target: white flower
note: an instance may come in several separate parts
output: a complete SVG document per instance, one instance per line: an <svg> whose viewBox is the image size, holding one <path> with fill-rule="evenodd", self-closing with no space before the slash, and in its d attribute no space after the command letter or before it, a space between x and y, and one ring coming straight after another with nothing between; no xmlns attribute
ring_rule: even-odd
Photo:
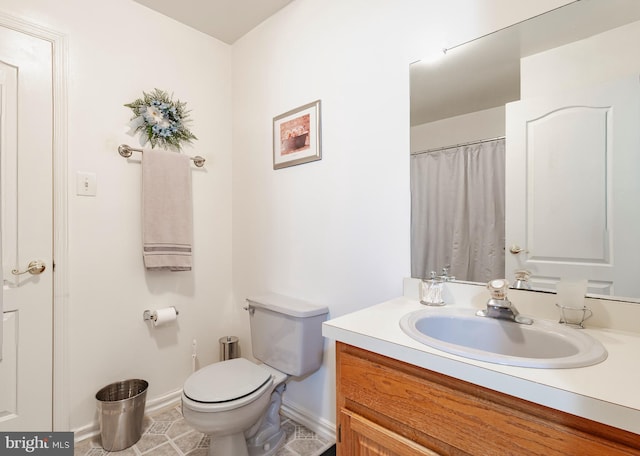
<svg viewBox="0 0 640 456"><path fill-rule="evenodd" d="M157 124L162 122L165 120L163 114L160 109L154 106L147 106L144 114L143 115L146 121L152 124Z"/></svg>

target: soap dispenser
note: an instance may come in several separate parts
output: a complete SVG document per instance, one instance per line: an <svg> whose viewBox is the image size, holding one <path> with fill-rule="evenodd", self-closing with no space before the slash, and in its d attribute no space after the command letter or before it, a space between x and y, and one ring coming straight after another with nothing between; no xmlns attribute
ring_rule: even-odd
<svg viewBox="0 0 640 456"><path fill-rule="evenodd" d="M420 285L420 303L429 306L441 306L445 305L442 295L443 280L437 277L435 271L431 271L429 279L422 279Z"/></svg>

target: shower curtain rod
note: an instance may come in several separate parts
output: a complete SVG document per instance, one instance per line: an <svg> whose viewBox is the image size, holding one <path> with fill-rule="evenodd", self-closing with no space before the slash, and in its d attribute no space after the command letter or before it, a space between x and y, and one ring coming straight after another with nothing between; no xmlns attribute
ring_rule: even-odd
<svg viewBox="0 0 640 456"><path fill-rule="evenodd" d="M499 136L497 137L491 138L463 143L447 146L419 151L411 153L411 155L418 155L427 153L431 153L454 148L484 143L487 142L505 139L505 136Z"/></svg>

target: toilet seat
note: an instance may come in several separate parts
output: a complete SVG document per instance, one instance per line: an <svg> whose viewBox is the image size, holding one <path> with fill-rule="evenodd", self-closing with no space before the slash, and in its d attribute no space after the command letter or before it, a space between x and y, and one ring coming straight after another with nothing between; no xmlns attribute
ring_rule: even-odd
<svg viewBox="0 0 640 456"><path fill-rule="evenodd" d="M266 389L270 388L273 382L273 375L263 367L243 358L237 358L231 360L215 363L198 370L187 379L183 387L183 395L191 403L190 407L210 411L221 411L240 407L251 402L262 395Z"/></svg>

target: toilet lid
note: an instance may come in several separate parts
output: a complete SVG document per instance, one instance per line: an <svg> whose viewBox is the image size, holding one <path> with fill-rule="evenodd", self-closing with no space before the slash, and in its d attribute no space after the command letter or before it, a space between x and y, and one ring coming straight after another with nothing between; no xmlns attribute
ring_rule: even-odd
<svg viewBox="0 0 640 456"><path fill-rule="evenodd" d="M232 401L252 393L269 381L271 377L270 372L262 367L243 358L238 358L212 364L193 373L186 381L183 387L184 394L190 399L198 402L213 403Z"/></svg>

